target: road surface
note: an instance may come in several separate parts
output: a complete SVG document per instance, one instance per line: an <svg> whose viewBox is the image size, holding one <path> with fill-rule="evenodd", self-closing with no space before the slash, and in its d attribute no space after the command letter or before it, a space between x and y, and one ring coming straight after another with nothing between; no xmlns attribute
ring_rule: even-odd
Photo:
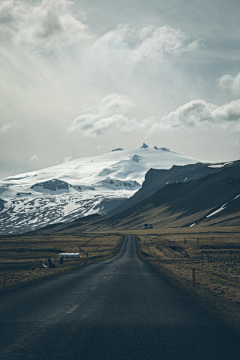
<svg viewBox="0 0 240 360"><path fill-rule="evenodd" d="M181 360L215 360L240 360L240 339L234 332L220 321L197 306L191 298L172 284L148 264L139 258L135 239L133 235L127 235L119 252L113 259L82 267L74 272L43 280L0 295L0 360L52 359L77 360L115 360L121 359L138 360L142 359Z"/></svg>

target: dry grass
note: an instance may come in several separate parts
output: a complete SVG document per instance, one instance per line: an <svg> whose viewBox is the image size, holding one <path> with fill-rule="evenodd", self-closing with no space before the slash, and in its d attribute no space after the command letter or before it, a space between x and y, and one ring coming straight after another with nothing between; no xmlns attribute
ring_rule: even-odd
<svg viewBox="0 0 240 360"><path fill-rule="evenodd" d="M240 227L228 227L202 227L141 230L127 231L136 235L138 239L138 244L143 256L155 266L158 267L158 258L160 270L170 276L173 281L193 293L199 295L197 299L202 299L203 303L207 303L230 323L239 329L240 319ZM119 247L123 239L123 234L109 233L85 233L70 235L9 236L0 238L0 288L2 288L3 272L7 272L7 288L48 276L67 271L79 265L77 260L65 260L63 265L59 264L58 253L63 252L81 252L81 265L104 259L113 255ZM42 268L42 263L46 264L49 256L56 268ZM192 288L192 270L194 266L196 274L196 287Z"/></svg>
<svg viewBox="0 0 240 360"><path fill-rule="evenodd" d="M123 239L123 235L110 234L84 233L86 234L70 235L28 236L14 236L0 237L0 289L3 289L3 277L5 272L7 279L6 288L18 285L63 272L67 271L75 267L79 266L78 259L64 259L64 264L59 263L58 254L62 252L79 252L81 256L80 266L105 259L111 257L118 249ZM50 268L48 266L48 259L51 258L52 264L56 267ZM43 264L47 265L45 269Z"/></svg>
<svg viewBox="0 0 240 360"><path fill-rule="evenodd" d="M174 282L184 287L189 291L199 295L201 299L209 304L230 323L240 330L240 231L240 227L220 227L222 228L210 227L199 228L194 228L165 229L157 230L148 230L135 233L138 238L139 247L143 256L155 266L158 267L158 258L159 260L159 268L174 280ZM196 280L196 285L193 289L193 268L195 268Z"/></svg>

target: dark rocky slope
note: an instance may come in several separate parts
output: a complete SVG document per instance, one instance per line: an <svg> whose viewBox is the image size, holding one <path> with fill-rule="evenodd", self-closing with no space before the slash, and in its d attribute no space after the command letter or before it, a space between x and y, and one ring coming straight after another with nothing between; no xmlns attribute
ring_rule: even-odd
<svg viewBox="0 0 240 360"><path fill-rule="evenodd" d="M117 207L108 213L108 215L112 215L127 209L146 199L159 190L167 185L182 182L186 183L206 176L210 174L214 174L219 172L226 168L238 166L240 163L240 161L236 161L231 163L227 164L222 167L213 167L209 164L201 163L192 164L184 166L174 166L169 170L163 170L151 169L147 172L141 189L137 192L130 198L126 200Z"/></svg>

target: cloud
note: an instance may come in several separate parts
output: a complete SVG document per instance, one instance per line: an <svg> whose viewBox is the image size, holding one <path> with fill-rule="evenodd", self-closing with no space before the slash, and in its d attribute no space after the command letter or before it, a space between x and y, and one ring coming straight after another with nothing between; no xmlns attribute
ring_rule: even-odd
<svg viewBox="0 0 240 360"><path fill-rule="evenodd" d="M170 69L171 58L186 51L192 51L199 47L198 40L192 40L180 30L167 26L159 27L148 25L138 27L131 24L120 25L101 36L94 35L89 27L84 22L82 14L77 14L72 2L65 0L40 0L35 2L24 0L4 0L0 4L0 107L2 104L6 123L16 118L25 125L31 117L37 123L44 123L50 113L62 123L65 121L69 108L75 115L83 103L89 103L94 99L110 92L125 93L130 90L139 90L138 99L147 87L148 94L143 96L143 101L147 102L150 97L149 89L152 83L159 90L159 83L155 80L160 71L162 83L166 82ZM141 64L135 71L138 62L156 59L154 66L149 66L141 69ZM81 113L95 114L93 110L85 108ZM161 58L168 55L172 55L166 61L158 62ZM140 90L139 83L143 85Z"/></svg>
<svg viewBox="0 0 240 360"><path fill-rule="evenodd" d="M109 94L101 100L97 106L91 107L92 113L83 114L76 118L67 130L68 133L79 131L85 136L96 136L116 132L128 132L141 131L147 133L157 132L163 130L170 130L182 128L199 129L205 130L214 127L219 126L224 129L240 131L240 99L232 101L221 106L209 103L201 99L193 100L179 107L174 111L163 117L158 121L153 117L149 116L142 120L127 116L127 111L136 106L129 98L116 94Z"/></svg>
<svg viewBox="0 0 240 360"><path fill-rule="evenodd" d="M4 124L0 126L0 133L6 133L15 125L12 123L4 123Z"/></svg>
<svg viewBox="0 0 240 360"><path fill-rule="evenodd" d="M89 114L83 114L76 118L71 125L67 130L68 134L75 131L80 131L85 136L93 136L102 135L106 133L110 133L116 131L132 132L138 130L144 130L152 120L150 118L140 121L134 118L130 118L125 115L131 108L135 107L135 105L128 97L113 93L106 96L101 100L97 106L92 107L93 112Z"/></svg>
<svg viewBox="0 0 240 360"><path fill-rule="evenodd" d="M179 29L173 28L169 26L156 27L151 25L139 27L137 27L132 24L119 24L115 30L108 32L97 40L94 45L96 51L100 54L105 52L105 55L112 58L128 58L134 62L137 61L142 61L146 59L155 59L158 57L162 57L169 54L174 55L179 55L187 51L193 51L201 46L201 39L196 39L192 41Z"/></svg>
<svg viewBox="0 0 240 360"><path fill-rule="evenodd" d="M233 92L236 93L240 93L240 73L239 73L235 76L237 77L232 77L231 75L227 74L224 75L218 79L218 86L224 89L229 89Z"/></svg>
<svg viewBox="0 0 240 360"><path fill-rule="evenodd" d="M216 122L238 122L239 124L240 118L240 99L232 101L231 102L221 106L217 107L212 113L212 117L215 121Z"/></svg>
<svg viewBox="0 0 240 360"><path fill-rule="evenodd" d="M39 159L36 155L32 155L30 158L30 162L37 161L39 161Z"/></svg>
<svg viewBox="0 0 240 360"><path fill-rule="evenodd" d="M134 62L146 59L154 59L169 54L179 55L187 51L194 51L201 46L202 39L192 39L183 33L180 29L171 27L169 25L158 27L152 25L136 26L130 23L124 24L120 24L114 29L97 38L93 33L87 24L83 23L84 13L77 13L72 10L74 2L66 0L42 0L34 4L26 0L5 0L0 5L0 39L6 43L22 46L30 46L41 51L55 49L59 46L73 45L83 40L96 39L93 45L91 41L89 45L90 52L97 53L104 57L117 58L128 58Z"/></svg>
<svg viewBox="0 0 240 360"><path fill-rule="evenodd" d="M0 36L2 40L9 41L19 45L30 44L32 47L37 48L51 49L58 44L65 45L69 45L92 36L88 26L82 23L80 19L71 11L72 2L65 0L43 0L34 5L30 2L23 0L7 0L0 4Z"/></svg>
<svg viewBox="0 0 240 360"><path fill-rule="evenodd" d="M160 122L155 125L154 127L174 129L175 128L181 128L185 127L192 128L207 128L218 125L225 127L231 127L233 123L236 129L240 130L240 99L232 101L229 103L219 106L209 103L204 100L199 99L197 100L193 100L185 105L181 106L174 111L163 117Z"/></svg>

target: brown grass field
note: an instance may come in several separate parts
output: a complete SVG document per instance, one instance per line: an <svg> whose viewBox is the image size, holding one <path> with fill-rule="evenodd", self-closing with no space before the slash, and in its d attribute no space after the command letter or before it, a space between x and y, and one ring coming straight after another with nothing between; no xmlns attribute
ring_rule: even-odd
<svg viewBox="0 0 240 360"><path fill-rule="evenodd" d="M176 284L195 295L202 304L207 304L226 320L240 331L240 227L209 227L197 228L177 228L154 230L156 229L133 232L138 238L138 245L141 252L141 256L167 275ZM195 268L195 287L193 287L193 268Z"/></svg>
<svg viewBox="0 0 240 360"><path fill-rule="evenodd" d="M5 236L0 237L0 289L3 290L3 277L6 272L6 284L5 289L45 277L68 271L78 266L78 259L65 259L61 265L58 256L62 252L77 252L81 254L80 266L90 263L103 260L112 256L116 253L123 239L123 235L119 234L108 234L86 233L77 235L64 235L32 236L28 235L22 236ZM52 269L48 267L48 261L49 257L54 267ZM47 267L43 267L45 263Z"/></svg>
<svg viewBox="0 0 240 360"><path fill-rule="evenodd" d="M167 228L146 230L133 230L128 232L136 235L141 256L147 261L164 273L177 285L184 288L194 296L203 305L211 308L240 331L240 226L224 227ZM101 261L113 255L118 251L123 239L123 234L107 233L82 233L71 235L62 235L8 236L0 238L0 291L4 291L3 286L3 276L6 271L7 277L6 289L11 287L70 270L78 266L78 259L66 259L61 266L57 255L61 252L80 252L81 256L80 266L97 261ZM49 256L55 268L43 268L42 264L47 264ZM195 268L196 284L193 288L193 268Z"/></svg>

